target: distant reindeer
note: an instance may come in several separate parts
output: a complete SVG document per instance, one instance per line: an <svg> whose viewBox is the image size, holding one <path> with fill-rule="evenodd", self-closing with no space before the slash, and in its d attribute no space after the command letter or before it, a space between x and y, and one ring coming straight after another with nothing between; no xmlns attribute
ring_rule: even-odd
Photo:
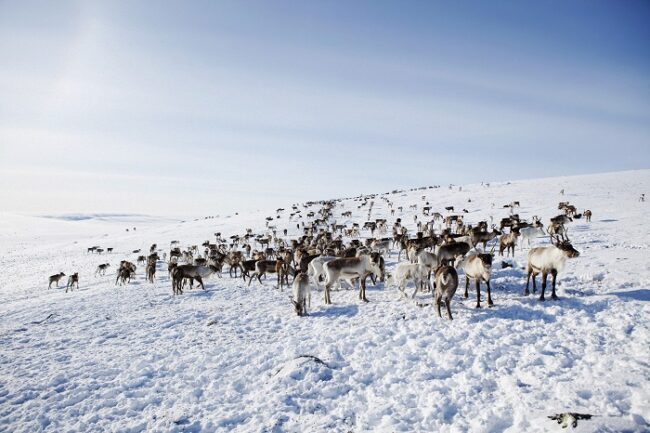
<svg viewBox="0 0 650 433"><path fill-rule="evenodd" d="M66 294L68 291L69 288L71 292L76 284L77 290L78 288L78 273L75 273L70 276L69 277L68 282L66 288Z"/></svg>
<svg viewBox="0 0 650 433"><path fill-rule="evenodd" d="M116 285L117 285L119 281L120 285L125 284L130 281L131 277L135 275L136 267L133 263L123 260L121 262L117 272Z"/></svg>
<svg viewBox="0 0 650 433"><path fill-rule="evenodd" d="M99 265L96 270L95 275L105 275L106 269L111 266L110 265L109 263L105 263Z"/></svg>
<svg viewBox="0 0 650 433"><path fill-rule="evenodd" d="M58 288L59 284L59 280L66 275L62 272L58 273L60 274L56 274L49 277L49 282L48 289L50 289L53 282L56 282Z"/></svg>
<svg viewBox="0 0 650 433"><path fill-rule="evenodd" d="M151 283L153 283L155 278L156 268L156 261L154 260L148 260L145 270L146 274L146 279Z"/></svg>
<svg viewBox="0 0 650 433"><path fill-rule="evenodd" d="M592 215L592 211L588 209L583 212L584 219L585 217L586 222L591 222Z"/></svg>

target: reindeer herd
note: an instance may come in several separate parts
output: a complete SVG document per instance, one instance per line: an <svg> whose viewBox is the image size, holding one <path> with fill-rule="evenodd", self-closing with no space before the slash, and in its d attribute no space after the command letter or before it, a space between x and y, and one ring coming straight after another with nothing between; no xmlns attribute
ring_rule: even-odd
<svg viewBox="0 0 650 433"><path fill-rule="evenodd" d="M465 208L463 214L454 214L454 206L445 207L446 216L438 212L432 212L432 206L426 201L418 218L418 204L411 204L408 209L416 211L414 217L415 233L408 229L399 217L390 224L386 218L371 219L376 201L383 200L391 215L403 214L403 207L394 207L387 194L353 197L351 210L343 199L295 204L287 220L283 208L265 219L265 230L255 234L252 229L226 237L219 232L214 234L214 240L206 240L201 246L193 245L182 249L179 240L170 240L168 253L152 243L148 255L139 255L136 262L144 267L146 280L154 283L158 264L166 262L173 295L182 295L188 283L191 290L195 281L205 291L203 279L213 275L222 278L225 266L230 277L263 284L263 278L273 274L279 291L292 284L293 293L291 301L298 316L309 314L312 288L322 289L325 305L331 304L332 288L342 288L342 282L351 287L358 287L358 299L367 303L366 286L368 278L375 286L378 279L389 287L396 287L402 298L408 299L406 288L410 282L414 285L412 300L419 291L430 292L439 316L443 302L451 321L451 302L457 290L461 272L465 279L464 297L468 299L470 279L476 283L476 309L481 307L481 283L485 286L488 307L494 306L490 284L496 247L500 256L514 257L516 248L529 248L524 295L529 295L529 284L532 276L534 294L536 290L536 276L541 275L541 301L545 300L547 277L551 275L552 299L556 299L556 281L567 260L579 255L569 240L568 227L576 218L591 222L591 210L578 214L576 207L564 201L558 204L559 214L551 218L547 228L536 215L529 223L513 211L521 206L517 200L503 206L510 209L510 214L500 220L498 225L488 221L467 222ZM136 274L137 265L123 259L116 268L115 285L129 284ZM299 235L290 237L285 227L279 235L277 222L296 224ZM397 252L397 261L391 273L386 273L385 258ZM78 272L69 277L66 292L79 285ZM95 276L104 276L111 264L102 262L96 269ZM351 220L357 212L368 217L363 226ZM49 288L66 275L62 272L49 278ZM549 236L552 245L533 246L538 240ZM88 253L101 254L105 249L95 246L88 249ZM363 241L360 235L364 231L370 234ZM512 266L503 260L502 267ZM138 255L140 248L131 252Z"/></svg>

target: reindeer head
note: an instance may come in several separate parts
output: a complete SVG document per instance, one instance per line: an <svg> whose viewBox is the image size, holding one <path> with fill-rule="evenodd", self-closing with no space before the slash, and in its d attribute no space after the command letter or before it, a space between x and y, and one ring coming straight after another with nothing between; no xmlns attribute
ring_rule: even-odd
<svg viewBox="0 0 650 433"><path fill-rule="evenodd" d="M303 316L302 305L294 300L292 300L292 303L294 307L294 310L298 316Z"/></svg>
<svg viewBox="0 0 650 433"><path fill-rule="evenodd" d="M551 237L554 245L564 253L567 257L572 258L578 257L580 254L572 245L568 240L561 241L558 237Z"/></svg>
<svg viewBox="0 0 650 433"><path fill-rule="evenodd" d="M566 241L556 244L556 247L563 251L566 256L567 254L567 257L572 258L578 257L580 253L572 246L570 242Z"/></svg>
<svg viewBox="0 0 650 433"><path fill-rule="evenodd" d="M489 268L491 267L493 259L493 255L490 253L491 254L486 254L482 253L484 254L478 254L479 259L482 261L483 265Z"/></svg>

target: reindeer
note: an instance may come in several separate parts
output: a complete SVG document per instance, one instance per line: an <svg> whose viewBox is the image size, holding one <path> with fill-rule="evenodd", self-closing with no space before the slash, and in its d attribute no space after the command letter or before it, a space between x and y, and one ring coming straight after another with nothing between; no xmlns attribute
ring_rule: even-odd
<svg viewBox="0 0 650 433"><path fill-rule="evenodd" d="M471 249L470 245L464 242L458 242L454 243L448 244L440 246L437 250L436 254L439 260L440 264L449 264L453 263L458 256L464 256Z"/></svg>
<svg viewBox="0 0 650 433"><path fill-rule="evenodd" d="M567 241L569 240L568 236L568 232L566 227L564 223L558 222L552 222L549 226L547 230L548 234L553 237L553 236L557 236L561 237L563 241Z"/></svg>
<svg viewBox="0 0 650 433"><path fill-rule="evenodd" d="M241 276L245 282L247 277L250 277L250 273L255 271L255 263L258 261L254 259L249 259L251 260L245 260L240 262L239 265L241 272Z"/></svg>
<svg viewBox="0 0 650 433"><path fill-rule="evenodd" d="M541 273L542 287L540 302L545 300L544 294L547 283L547 277L550 272L552 279L552 299L557 301L556 290L556 282L557 274L563 270L565 266L567 258L574 258L578 257L580 253L567 241L562 241L558 238L551 237L554 244L550 246L532 248L529 252L528 256L527 277L527 281L524 295L529 295L529 284L532 275L533 285L533 293L537 292L535 278L537 274Z"/></svg>
<svg viewBox="0 0 650 433"><path fill-rule="evenodd" d="M413 280L415 287L413 294L411 296L412 300L416 295L419 288L427 277L429 271L425 264L402 262L397 264L393 272L388 279L388 285L397 285L402 297L407 297L405 290L409 280Z"/></svg>
<svg viewBox="0 0 650 433"><path fill-rule="evenodd" d="M130 280L132 273L129 269L125 268L119 268L117 274L116 282L115 284L117 285L119 280L120 285L127 284L125 283L130 282Z"/></svg>
<svg viewBox="0 0 650 433"><path fill-rule="evenodd" d="M311 290L309 277L306 273L300 272L295 276L293 283L293 297L292 302L294 306L294 309L298 316L303 316L308 315L308 305L310 308L311 300Z"/></svg>
<svg viewBox="0 0 650 433"><path fill-rule="evenodd" d="M502 257L504 250L507 251L507 256L510 257L510 251L512 251L513 258L515 254L515 247L519 234L517 231L511 231L510 233L503 235L499 238L499 253Z"/></svg>
<svg viewBox="0 0 650 433"><path fill-rule="evenodd" d="M174 295L183 293L183 279L190 279L190 287L191 289L193 280L197 280L203 290L205 290L203 282L203 278L219 271L216 267L212 266L204 267L206 266L183 265L179 265L172 270L172 286Z"/></svg>
<svg viewBox="0 0 650 433"><path fill-rule="evenodd" d="M484 244L483 245L483 250L485 250L488 242L497 237L497 236L502 234L502 232L496 229L494 225L492 227L492 231L488 232L480 230L476 230L474 229L470 231L471 246L472 245L476 246L480 243Z"/></svg>
<svg viewBox="0 0 650 433"><path fill-rule="evenodd" d="M58 288L59 284L59 280L66 275L62 272L58 273L60 274L56 274L49 277L49 282L48 289L50 289L53 282L56 282Z"/></svg>
<svg viewBox="0 0 650 433"><path fill-rule="evenodd" d="M154 283L155 276L156 270L156 263L158 263L154 260L149 259L147 263L145 273L146 271L146 278L150 283Z"/></svg>
<svg viewBox="0 0 650 433"><path fill-rule="evenodd" d="M284 262L283 258L277 258L275 267L275 271L277 275L278 286L282 292L284 283L288 286L288 275L289 273L287 268L288 264Z"/></svg>
<svg viewBox="0 0 650 433"><path fill-rule="evenodd" d="M78 274L77 272L69 276L68 282L66 288L66 294L68 291L69 288L71 292L76 284L77 290L78 288Z"/></svg>
<svg viewBox="0 0 650 433"><path fill-rule="evenodd" d="M491 274L491 268L493 257L492 252L488 254L482 253L483 254L470 255L464 258L457 259L456 268L462 268L465 275L466 284L464 296L467 300L468 296L469 279L475 279L477 300L476 308L480 308L480 285L481 281L485 282L487 289L487 294L488 306L490 307L494 306L491 296L490 280Z"/></svg>
<svg viewBox="0 0 650 433"><path fill-rule="evenodd" d="M520 248L523 249L525 242L527 245L529 249L531 245L531 240L541 236L545 236L546 234L543 227L526 227L520 229L519 234L520 232Z"/></svg>
<svg viewBox="0 0 650 433"><path fill-rule="evenodd" d="M229 274L232 279L233 273L234 269L234 277L237 278L237 269L240 268L240 262L242 261L243 255L241 251L231 251L224 259L225 263L230 264Z"/></svg>
<svg viewBox="0 0 650 433"><path fill-rule="evenodd" d="M278 288L281 288L281 275L277 273L278 271L278 260L259 260L255 262L255 271L249 278L248 286L250 286L253 278L257 278L260 284L262 284L261 277L266 275L268 273L276 273L278 281Z"/></svg>
<svg viewBox="0 0 650 433"><path fill-rule="evenodd" d="M389 238L384 238L382 239L374 239L370 242L370 246L371 250L377 251L380 252L388 252L388 253L390 257L390 247L391 239Z"/></svg>
<svg viewBox="0 0 650 433"><path fill-rule="evenodd" d="M96 277L98 275L105 275L106 269L111 266L110 265L109 263L103 263L105 264L100 264L97 268L95 273Z"/></svg>
<svg viewBox="0 0 650 433"><path fill-rule="evenodd" d="M365 280L368 274L382 275L382 272L377 263L372 260L370 256L366 255L362 255L358 257L342 258L335 259L324 264L324 270L326 274L325 299L325 304L331 304L330 289L335 282L342 278L350 279L351 278L360 278L360 284L359 299L368 302L365 293Z"/></svg>
<svg viewBox="0 0 650 433"><path fill-rule="evenodd" d="M583 212L583 216L585 217L585 221L587 222L591 222L592 215L592 211L588 209Z"/></svg>
<svg viewBox="0 0 650 433"><path fill-rule="evenodd" d="M324 264L328 262L337 258L338 257L332 256L319 256L310 261L309 266L308 274L312 277L317 287L320 281L321 277L325 278Z"/></svg>
<svg viewBox="0 0 650 433"><path fill-rule="evenodd" d="M568 223L573 221L572 217L567 215L558 215L556 216L551 218L550 221L551 221L551 225L555 223L564 224L568 224Z"/></svg>
<svg viewBox="0 0 650 433"><path fill-rule="evenodd" d="M439 317L442 318L441 311L441 301L444 299L449 319L453 320L450 307L450 303L458 287L458 275L455 269L451 266L445 266L447 265L438 267L435 273L434 292L433 296Z"/></svg>
<svg viewBox="0 0 650 433"><path fill-rule="evenodd" d="M121 261L117 272L116 285L118 284L119 280L121 285L127 283L127 279L129 283L131 278L135 274L136 270L136 266L132 263L125 260Z"/></svg>

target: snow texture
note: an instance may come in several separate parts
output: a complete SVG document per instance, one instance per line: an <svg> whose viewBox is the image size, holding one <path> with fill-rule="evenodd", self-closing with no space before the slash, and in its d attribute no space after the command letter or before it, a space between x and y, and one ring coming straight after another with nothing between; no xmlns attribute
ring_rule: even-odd
<svg viewBox="0 0 650 433"><path fill-rule="evenodd" d="M453 321L438 318L431 306L421 307L399 296L397 288L368 284L369 303L359 303L355 289L332 291L333 306L324 306L322 289L313 290L310 317L296 317L289 299L291 290L278 291L274 278L248 286L239 279L213 276L206 280L206 291L194 289L174 298L164 262L159 264L156 283L146 283L141 265L132 284L116 287L114 274L121 259L135 260L134 248L146 251L153 242L166 249L173 238L188 246L215 239L212 233L243 234L247 226L262 233L266 217L276 210L188 221L107 215L48 218L0 214L0 242L3 248L0 289L0 431L17 432L201 432L224 431L261 432L537 432L565 430L546 416L564 412L595 414L573 432L650 432L650 234L649 203L638 201L641 193L650 191L650 170L629 172L524 181L421 190L386 195L404 210L391 217L385 202L376 198L372 218L386 217L391 224L399 216L414 233L414 213L420 218L424 194L434 210L445 214L444 206L468 209L467 222L508 216L502 205L519 199L518 214L527 219L538 214L547 225L561 200L594 211L591 224L579 219L569 225L569 236L580 253L559 276L559 301L540 302L536 296L524 296L526 253L517 247L513 268L501 269L499 256L494 262L492 280L494 307L475 309L475 291L464 300L464 277L452 303ZM349 198L334 209L338 223L364 222L368 212ZM60 272L80 274L80 289L66 293L63 286L47 290L48 276ZM297 236L296 221L289 221L290 204L283 204L287 210L273 223ZM87 246L114 247L113 254L91 254ZM105 276L94 276L98 263L112 264ZM388 273L396 265L396 250L387 259ZM430 304L431 293L420 293L417 300ZM353 210L353 218L340 218L345 210ZM538 239L535 244L547 244L549 239Z"/></svg>

